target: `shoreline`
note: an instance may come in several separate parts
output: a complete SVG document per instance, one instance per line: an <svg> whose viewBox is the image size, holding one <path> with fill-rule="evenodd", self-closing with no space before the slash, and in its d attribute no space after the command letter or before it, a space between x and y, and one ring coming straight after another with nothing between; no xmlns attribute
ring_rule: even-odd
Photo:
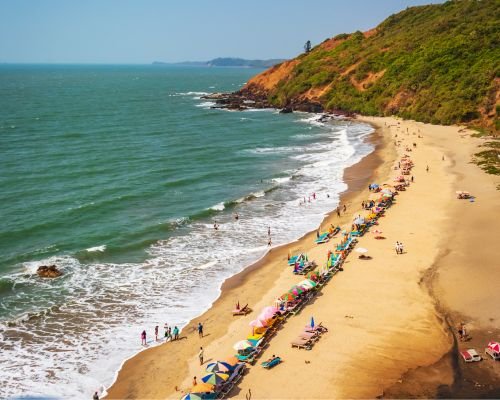
<svg viewBox="0 0 500 400"><path fill-rule="evenodd" d="M408 147L414 142L415 184L397 196L397 202L379 222L387 241L378 241L368 234L361 238L359 245L368 248L373 259L368 262L349 257L341 274L337 274L301 315L289 319L263 353L262 359L276 353L284 359L284 365L269 372L257 365L251 368L229 397L241 398L249 389L258 398L312 398L499 397L500 364L488 360L464 366L457 352L474 346L480 354L488 340L498 340L500 336L498 308L499 297L492 276L496 259L494 241L500 234L498 223L490 237L471 237L470 231L480 232L498 200L498 178L487 175L468 161L480 142L456 126L444 127L391 118L359 117L359 121L370 123L378 128L370 138L379 142L375 151L344 171L344 179L349 189L341 194L341 203L348 204L348 210L340 220L329 212L322 223L346 224L359 204L368 195L364 185L371 179L384 183L391 176L396 157L405 151L394 142L401 141ZM225 281L221 287L221 295L204 314L192 320L183 333L189 335L174 346L159 346L143 352L125 364L110 392L109 398L179 398L191 385L191 376L200 376L202 370L197 359L197 350L202 344L209 362L229 356L232 344L249 334L248 323L262 307L269 304L298 280L284 267L287 252L306 252L320 264L329 245L314 245L315 230L294 242L272 249L264 258ZM288 343L311 315L331 329L309 352L291 350ZM458 342L453 325L465 320L473 338L471 342ZM255 311L245 317L232 317L229 312L237 301L248 304ZM455 193L457 189L470 191L479 198L475 203L457 200ZM392 242L402 240L408 249L403 256L395 256ZM199 320L203 323L207 337L199 339L194 330ZM481 269L469 268L478 258L482 261ZM477 249L484 244L489 247L478 256ZM290 380L291 373L300 374L300 380ZM463 296L468 286L473 288L471 295ZM370 164L377 167L367 174ZM274 385L286 381L286 386ZM425 173L426 163L431 169Z"/></svg>
<svg viewBox="0 0 500 400"><path fill-rule="evenodd" d="M221 283L219 295L207 309L189 321L181 331L181 339L187 333L194 334L199 321L203 320L206 314L217 307L231 293L246 283L253 273L260 269L270 262L279 257L286 257L289 251L299 251L300 243L307 240L311 241L317 230L332 219L339 224L347 221L346 217L351 215L348 208L347 214L343 213L340 220L336 216L335 209L326 213L318 228L305 233L296 240L273 247L259 259L243 268L240 272L228 278ZM373 151L352 165L344 169L343 180L347 185L347 189L339 194L339 204L351 204L356 196L356 191L362 187L364 188L377 172L377 168L383 166L383 160L380 153L388 144L378 128L370 123L366 123L372 126L373 131L365 140L374 146ZM112 384L107 389L107 399L128 397L123 385L119 380L126 364L131 363L142 354L172 345L175 343L167 342L141 351L124 360L115 374ZM299 246L295 250L294 246Z"/></svg>

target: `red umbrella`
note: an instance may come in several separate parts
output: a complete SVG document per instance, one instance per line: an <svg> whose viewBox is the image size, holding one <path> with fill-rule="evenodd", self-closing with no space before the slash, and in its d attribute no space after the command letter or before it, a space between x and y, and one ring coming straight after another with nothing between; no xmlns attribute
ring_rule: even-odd
<svg viewBox="0 0 500 400"><path fill-rule="evenodd" d="M492 341L490 341L488 345L488 348L495 352L499 353L500 351L500 343Z"/></svg>

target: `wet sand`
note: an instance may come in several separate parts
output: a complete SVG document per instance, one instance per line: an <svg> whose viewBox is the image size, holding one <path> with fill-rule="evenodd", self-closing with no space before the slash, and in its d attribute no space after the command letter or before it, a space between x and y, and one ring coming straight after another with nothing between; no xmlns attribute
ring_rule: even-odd
<svg viewBox="0 0 500 400"><path fill-rule="evenodd" d="M411 147L414 141L417 146L410 154L416 165L413 171L415 183L406 191L397 196L397 202L378 222L386 240L375 240L370 232L359 240L359 246L367 248L373 260L361 261L352 252L343 269L300 314L289 319L262 355L261 361L277 353L285 362L271 370L265 370L258 364L252 367L230 397L243 398L250 388L253 398L371 398L384 395L388 397L434 397L458 392L457 380L463 377L455 350L464 346L456 343L451 327L455 321L454 313L467 315L473 337L483 346L487 334L498 341L498 307L490 307L489 303L500 304L497 293L492 290L496 280L483 277L492 274L497 264L493 252L481 252L481 263L472 270L466 269L484 243L491 245L479 232L484 232L481 216L485 213L498 222L498 197L494 192L498 178L483 178L484 173L465 158L478 143L467 134L458 133L458 128L427 125L387 118L362 118L380 127L373 139L378 142L377 151L346 171L345 176L350 188L341 201L347 205L347 212L340 219L334 214L329 215L321 225L348 224L368 195L367 184L371 181L384 182L392 179L397 154L402 155L405 146L394 146L395 135ZM273 249L264 259L223 283L221 296L206 313L192 321L183 331L183 340L146 350L125 363L116 382L109 390L109 398L179 398L191 385L193 376L204 376L196 354L202 345L205 351L205 363L233 355L232 345L247 336L251 328L247 325L260 311L301 279L293 275L286 262L288 252L305 252L320 265L326 261L326 254L333 242L316 246L314 231L295 242ZM312 317L330 329L310 351L291 349L289 343ZM497 376L498 365L487 360L468 367L485 369L478 376ZM231 311L237 301L249 304L255 311L244 317L232 317ZM455 199L455 190L467 190L477 194L478 200L473 204ZM456 300L455 292L463 293L472 281L474 291L469 300ZM396 240L405 243L405 253L397 256L393 248ZM204 324L205 337L200 339L194 330L199 320ZM467 187L457 187L462 176L471 177ZM451 148L451 152L442 159L445 148ZM459 218L456 213L470 213L467 217ZM496 389L490 381L487 391ZM418 129L424 138L417 138ZM456 229L458 217L461 229Z"/></svg>

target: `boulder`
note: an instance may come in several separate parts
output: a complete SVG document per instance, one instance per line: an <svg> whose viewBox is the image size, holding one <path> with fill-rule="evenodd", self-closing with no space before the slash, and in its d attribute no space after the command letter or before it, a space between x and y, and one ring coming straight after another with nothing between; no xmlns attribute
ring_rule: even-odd
<svg viewBox="0 0 500 400"><path fill-rule="evenodd" d="M293 109L290 107L285 107L279 111L280 114L293 113Z"/></svg>
<svg viewBox="0 0 500 400"><path fill-rule="evenodd" d="M38 267L37 271L37 275L40 277L45 278L54 278L58 277L62 275L62 272L58 269L56 265L52 265L50 266L42 266Z"/></svg>

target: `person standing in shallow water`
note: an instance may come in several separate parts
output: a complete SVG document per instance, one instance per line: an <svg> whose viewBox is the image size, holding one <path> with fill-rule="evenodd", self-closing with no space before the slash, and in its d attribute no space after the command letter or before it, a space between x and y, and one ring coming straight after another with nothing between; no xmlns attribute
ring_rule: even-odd
<svg viewBox="0 0 500 400"><path fill-rule="evenodd" d="M143 332L141 334L141 344L145 346L146 344L146 332L144 329Z"/></svg>
<svg viewBox="0 0 500 400"><path fill-rule="evenodd" d="M155 331L154 329L155 335L155 340L158 341L158 333L159 329L158 325L156 326L155 327Z"/></svg>

